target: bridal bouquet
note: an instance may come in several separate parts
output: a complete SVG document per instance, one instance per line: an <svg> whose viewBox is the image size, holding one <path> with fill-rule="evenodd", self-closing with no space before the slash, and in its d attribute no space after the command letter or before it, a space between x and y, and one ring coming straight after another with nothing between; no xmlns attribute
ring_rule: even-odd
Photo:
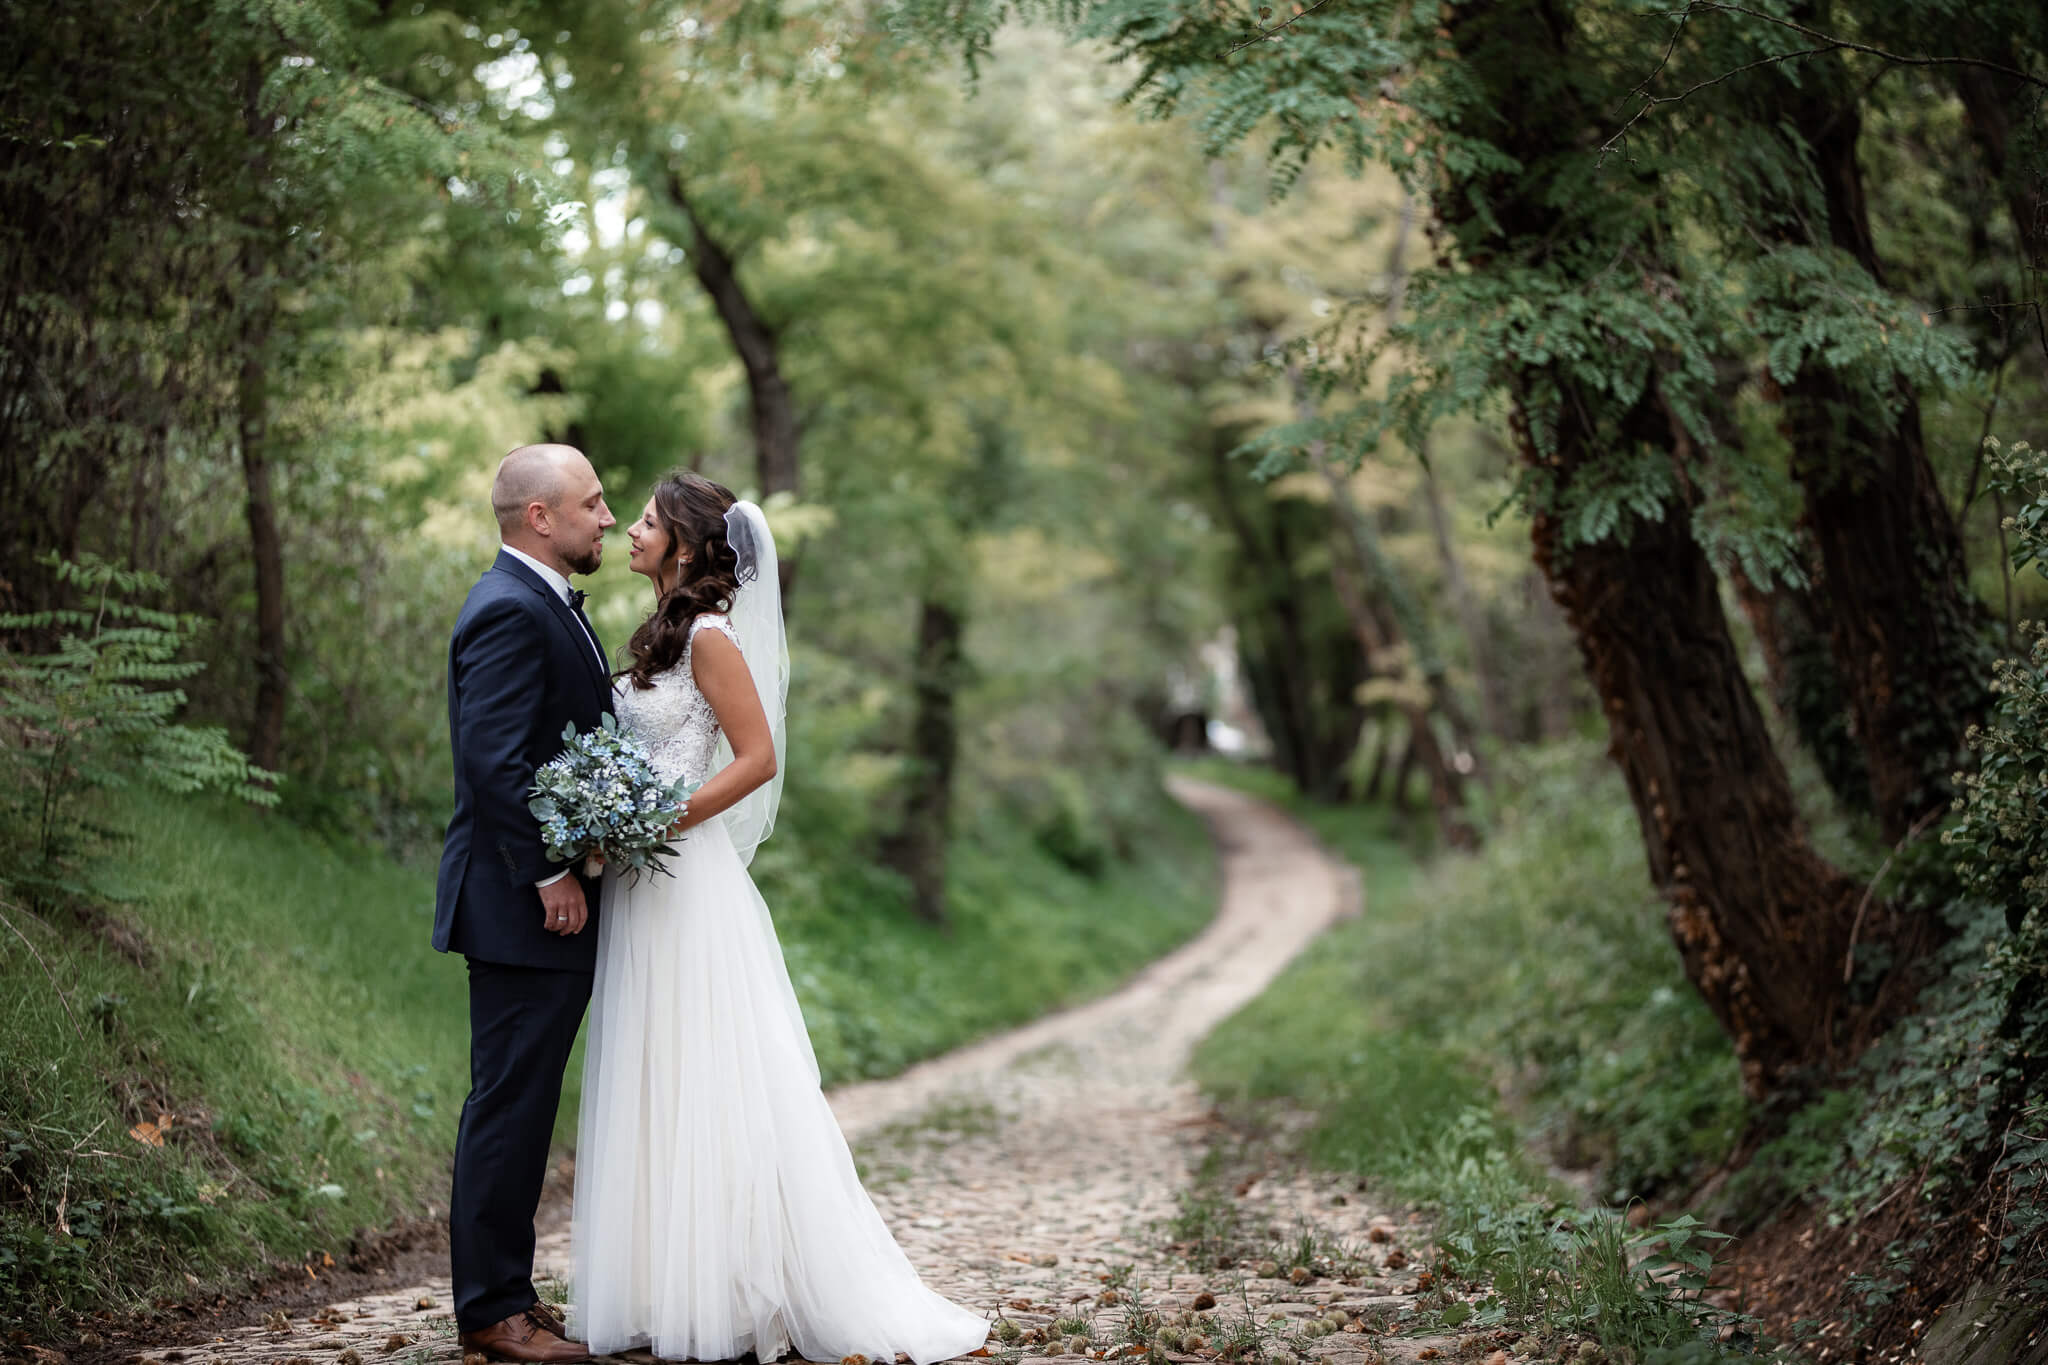
<svg viewBox="0 0 2048 1365"><path fill-rule="evenodd" d="M549 858L567 861L583 856L586 875L596 875L596 856L623 869L668 873L659 860L675 851L666 833L699 783L661 781L643 747L619 726L612 715L604 715L600 728L578 733L573 725L564 730L565 751L537 770L527 806L539 822Z"/></svg>

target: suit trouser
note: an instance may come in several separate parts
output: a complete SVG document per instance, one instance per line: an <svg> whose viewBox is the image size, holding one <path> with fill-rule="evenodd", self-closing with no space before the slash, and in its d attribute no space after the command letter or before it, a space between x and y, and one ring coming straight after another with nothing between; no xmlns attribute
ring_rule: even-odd
<svg viewBox="0 0 2048 1365"><path fill-rule="evenodd" d="M459 1123L449 1210L451 1263L458 1330L478 1331L530 1307L538 1297L531 1277L535 1245L534 1220L542 1191L565 1067L591 993L593 973L505 965L468 960L471 1030L471 1087Z"/></svg>

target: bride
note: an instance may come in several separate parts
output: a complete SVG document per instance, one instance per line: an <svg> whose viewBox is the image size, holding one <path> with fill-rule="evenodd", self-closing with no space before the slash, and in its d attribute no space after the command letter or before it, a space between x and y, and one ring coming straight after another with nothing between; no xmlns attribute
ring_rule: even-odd
<svg viewBox="0 0 2048 1365"><path fill-rule="evenodd" d="M817 1065L766 906L746 871L756 845L771 832L779 797L788 669L774 544L759 508L686 471L663 480L630 530L632 569L653 580L657 605L629 642L631 663L614 684L618 719L647 746L662 777L704 782L683 807L668 876L605 875L583 1087L573 1209L573 1329L600 1355L646 1346L663 1359L772 1361L793 1347L811 1361L859 1355L890 1363L900 1351L920 1365L964 1354L985 1344L989 1323L925 1288L859 1183L847 1145L821 1091Z"/></svg>

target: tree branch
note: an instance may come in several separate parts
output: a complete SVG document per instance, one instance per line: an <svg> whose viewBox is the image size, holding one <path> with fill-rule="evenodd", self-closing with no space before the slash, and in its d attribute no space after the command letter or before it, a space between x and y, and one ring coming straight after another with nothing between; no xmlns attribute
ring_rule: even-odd
<svg viewBox="0 0 2048 1365"><path fill-rule="evenodd" d="M1225 56L1233 55L1241 50L1278 35L1296 22L1324 6L1330 0L1315 0L1310 4L1279 24L1269 28L1262 28L1256 36L1242 41L1229 48Z"/></svg>
<svg viewBox="0 0 2048 1365"><path fill-rule="evenodd" d="M1599 148L1602 160L1620 144L1634 126L1661 105L1683 102L1698 92L1755 69L1788 61L1796 61L1833 51L1849 51L1872 55L1894 66L1962 66L1988 70L2048 91L2048 81L2006 64L1973 57L1905 55L1818 30L1803 24L1724 0L1690 0L1684 10L1667 12L1678 23L1666 50L1651 73L1630 94L1641 98L1645 103ZM1647 88L1667 66L1688 20L1697 13L1722 12L1755 18L1815 40L1816 46L1763 57L1696 83L1673 96L1658 96Z"/></svg>
<svg viewBox="0 0 2048 1365"><path fill-rule="evenodd" d="M1921 66L1969 66L1994 71L2048 92L2048 81L2011 66L1979 58L1938 56L1909 56L1829 34L1794 21L1723 0L1690 0L1682 15L1710 11L1735 13L1759 19L1824 43L1827 48L1853 51L1875 56L1894 65Z"/></svg>
<svg viewBox="0 0 2048 1365"><path fill-rule="evenodd" d="M1749 62L1718 75L1698 82L1673 96L1658 96L1638 87L1645 103L1599 148L1602 159L1623 141L1632 127L1661 105L1681 103L1700 91L1756 69L1786 61L1797 60L1834 50L1824 45L1765 57Z"/></svg>

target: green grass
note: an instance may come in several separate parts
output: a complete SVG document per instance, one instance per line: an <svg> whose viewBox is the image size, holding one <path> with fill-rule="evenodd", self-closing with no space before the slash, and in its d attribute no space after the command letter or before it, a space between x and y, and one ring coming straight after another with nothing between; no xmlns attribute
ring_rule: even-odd
<svg viewBox="0 0 2048 1365"><path fill-rule="evenodd" d="M1615 1202L1681 1186L1687 1176L1729 1149L1744 1118L1737 1071L1727 1043L1684 977L1647 879L1626 794L1589 745L1567 744L1523 757L1504 779L1499 814L1481 852L1418 863L1399 819L1384 809L1309 804L1272 773L1209 763L1198 771L1281 803L1365 875L1365 914L1335 927L1263 994L1214 1032L1196 1052L1194 1075L1213 1096L1248 1113L1275 1099L1312 1113L1305 1153L1319 1165L1358 1173L1398 1198L1436 1211L1446 1270L1489 1289L1478 1313L1558 1331L1572 1315L1602 1314L1602 1337L1638 1350L1690 1345L1692 1314L1630 1268L1634 1256L1697 1247L1699 1234L1682 1225L1638 1237L1612 1213L1582 1208L1549 1171L1547 1157L1594 1169L1597 1194Z"/></svg>
<svg viewBox="0 0 2048 1365"><path fill-rule="evenodd" d="M1212 1036L1197 1055L1197 1073L1222 1095L1291 1097L1345 1118L1316 1132L1319 1157L1367 1173L1395 1134L1425 1135L1475 1103L1510 1118L1558 1164L1597 1172L1597 1195L1616 1204L1673 1190L1730 1148L1745 1116L1732 1049L1685 977L1645 871L1632 811L1617 778L1588 744L1570 743L1523 755L1502 779L1502 810L1478 855L1445 855L1424 867L1406 850L1399 820L1385 810L1304 802L1274 775L1246 769L1204 769L1283 804L1365 875L1368 913L1333 930L1262 998Z"/></svg>
<svg viewBox="0 0 2048 1365"><path fill-rule="evenodd" d="M355 1232L439 1212L457 1114L467 1086L467 1001L462 961L430 950L432 870L330 845L283 820L212 802L153 800L112 811L133 841L99 866L100 923L126 926L148 946L142 965L121 949L127 933L90 927L68 910L34 916L8 899L0 956L0 1325L51 1335L70 1311L138 1307L159 1296L232 1285L254 1268L342 1259ZM1197 819L1161 802L1139 857L1090 878L1065 866L1028 835L992 818L962 833L954 849L950 934L912 919L891 879L845 849L803 847L801 826L760 868L828 1083L881 1073L1109 987L1195 932L1213 912L1214 861ZM134 1139L129 1126L167 1111L175 1119L161 1148ZM577 1071L573 1062L557 1138L573 1140Z"/></svg>
<svg viewBox="0 0 2048 1365"><path fill-rule="evenodd" d="M68 911L39 919L9 910L64 991L11 934L0 964L0 1132L9 1145L0 1185L0 1314L46 1328L58 1306L116 1306L265 1263L343 1255L353 1230L424 1212L441 1185L452 1125L466 1087L464 982L461 964L427 948L431 879L376 857L342 855L279 820L208 804L161 800L127 806L121 818L136 837L101 876L113 916L146 945L146 964L130 961L115 937L81 927ZM129 1135L131 1123L173 1115L164 1146L152 1148Z"/></svg>

